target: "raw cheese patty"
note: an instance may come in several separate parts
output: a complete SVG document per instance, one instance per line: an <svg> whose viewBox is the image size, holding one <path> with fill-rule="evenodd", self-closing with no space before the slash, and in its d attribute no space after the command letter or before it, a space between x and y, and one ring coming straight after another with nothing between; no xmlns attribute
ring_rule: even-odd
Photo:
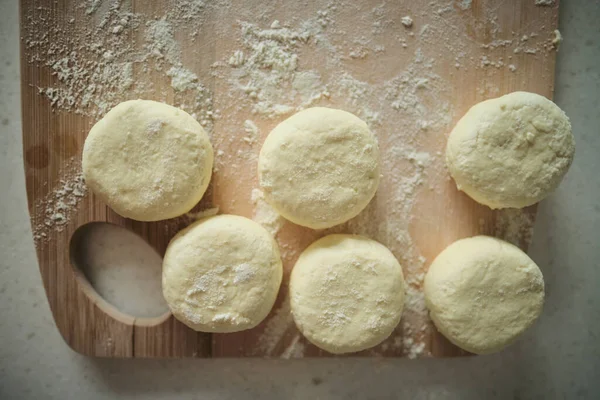
<svg viewBox="0 0 600 400"><path fill-rule="evenodd" d="M159 102L143 100L134 100L121 103L112 109L93 126L84 144L82 166L85 182L95 195L104 201L116 212L125 217L142 221L154 221L171 218L184 214L194 207L205 193L211 177L213 161L213 150L207 134L196 120L184 111Z"/></svg>
<svg viewBox="0 0 600 400"><path fill-rule="evenodd" d="M405 287L401 266L391 252L380 243L360 236L343 234L333 234L320 239L312 244L302 253L292 271L290 282L291 307L294 320L299 329L308 340L317 346L331 353L342 353L355 352L370 348L380 343L390 335L399 322L404 305Z"/></svg>
<svg viewBox="0 0 600 400"><path fill-rule="evenodd" d="M540 269L526 254L517 247L502 240L486 236L477 236L456 241L440 253L432 263L426 275L424 283L425 298L432 319L439 331L457 346L476 354L486 354L498 351L510 344L536 320L541 312L544 300L544 282Z"/></svg>
<svg viewBox="0 0 600 400"><path fill-rule="evenodd" d="M365 208L376 192L379 182L379 152L377 140L364 122L353 114L341 110L319 107L315 107L301 111L282 122L271 131L264 143L259 156L258 166L259 182L265 198L282 216L296 224L316 229L327 228L344 222L352 218Z"/></svg>
<svg viewBox="0 0 600 400"><path fill-rule="evenodd" d="M446 157L447 166L458 188L478 202L493 208L521 208L537 203L553 191L559 184L572 163L575 147L569 119L561 109L551 101L537 94L525 92L516 92L476 104L460 119L448 138Z"/></svg>
<svg viewBox="0 0 600 400"><path fill-rule="evenodd" d="M282 278L282 265L277 244L271 236L261 225L244 217L232 215L220 215L198 221L176 235L167 248L163 263L163 294L174 316L188 326L197 331L208 332L234 332L252 328L259 324L269 313L275 301Z"/></svg>

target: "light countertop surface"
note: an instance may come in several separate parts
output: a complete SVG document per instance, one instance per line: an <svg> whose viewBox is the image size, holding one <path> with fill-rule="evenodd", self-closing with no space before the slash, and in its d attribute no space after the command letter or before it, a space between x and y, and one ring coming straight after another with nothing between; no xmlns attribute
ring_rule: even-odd
<svg viewBox="0 0 600 400"><path fill-rule="evenodd" d="M0 398L20 399L63 398L85 399L142 398L147 399L178 398L227 399L253 398L344 399L390 398L431 399L521 399L598 398L600 394L600 342L597 337L600 326L600 208L600 26L600 1L561 1L560 30L564 37L558 56L556 93L555 100L571 118L577 146L575 162L559 189L540 204L530 256L540 265L545 277L547 296L544 312L537 324L509 349L491 356L454 359L370 359L236 360L123 360L86 358L70 350L59 335L52 319L38 270L27 209L22 159L19 62L18 1L0 0L0 193Z"/></svg>

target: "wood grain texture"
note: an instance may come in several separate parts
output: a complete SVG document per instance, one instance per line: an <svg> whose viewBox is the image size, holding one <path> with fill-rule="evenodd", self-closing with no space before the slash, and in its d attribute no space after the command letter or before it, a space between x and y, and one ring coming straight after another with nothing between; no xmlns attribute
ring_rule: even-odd
<svg viewBox="0 0 600 400"><path fill-rule="evenodd" d="M286 222L276 236L284 249L284 282L273 314L257 328L243 333L213 335L193 332L169 315L154 319L133 318L120 312L98 296L82 274L71 263L70 242L78 228L92 221L104 221L123 226L137 233L162 254L171 238L189 222L184 218L152 223L131 221L118 216L89 192L80 202L62 230L51 229L46 239L35 241L40 271L55 322L67 344L81 354L104 357L235 357L246 356L295 357L289 351L291 345L301 344L304 356L330 356L307 342L298 333L285 308L289 273L300 251L325 234ZM385 5L389 20L394 21L393 29L404 32L399 20L404 15L413 15L415 35L428 26L432 33L429 39L420 42L421 51L435 58L435 72L444 84L444 90L438 94L452 104L450 127L471 105L481 100L517 90L533 91L551 98L553 90L555 51L541 42L549 42L557 26L558 4L548 7L536 7L533 1L474 1L441 2L439 13L427 2L398 1ZM37 89L57 85L57 78L43 61L49 56L23 40L21 58L24 162L31 223L34 229L45 222L44 200L58 187L66 166L73 159L79 160L85 138L95 118L55 108ZM185 65L197 74L212 93L214 106L226 117L215 120L212 137L215 148L229 154L246 149L241 141L230 141L230 132L242 129L245 120L254 119L261 133L257 148L269 131L284 118L258 119L232 95L226 81L212 73L211 64L226 59L239 47L237 20L251 20L260 2L244 1L230 8L211 8L197 40L188 41L182 33L180 40ZM442 157L437 157L418 191L409 230L413 245L426 260L421 273L441 250L456 239L481 233L493 234L497 213L477 204L456 189L442 165ZM224 164L214 173L210 189L198 209L209 204L219 205L221 212L253 217L251 193L257 186L255 159L240 159L237 166ZM347 60L345 67L364 82L376 82L391 78L406 67L415 50L404 51L394 35L384 35L379 41L386 50L381 56ZM369 232L394 216L393 182L385 179L386 175L401 174L408 169L401 159L384 173L378 194L369 207ZM448 342L420 315L406 315L403 321L415 326L425 323L428 327L419 337L425 344L425 353L437 358L467 354ZM75 1L59 1L43 5L51 10L43 14L50 24L68 32L87 21L84 8L74 7ZM296 21L311 17L323 6L312 2L277 2L268 11L268 17L255 18L253 22L267 27L273 19ZM337 31L359 38L363 33L354 31L367 13L382 2L366 1L359 5L338 6L335 22ZM56 30L43 31L36 24L39 14L39 3L33 0L21 0L21 36L49 35L52 42ZM425 131L414 143L417 148L430 153L443 152L449 129ZM407 356L407 349L389 343L409 334L400 328L393 337L377 348L358 354L364 356ZM515 45L489 45L496 40L517 40L532 33L536 34L537 52L515 52ZM381 144L393 144L398 116L382 121L376 131ZM305 59L303 67L319 70L325 80L337 74L323 59L316 56ZM132 12L159 16L164 7L152 2L131 0ZM266 345L261 341L273 318L279 318L279 339ZM166 85L153 96L158 100L171 102L175 95L171 87ZM323 105L346 108L347 102L333 97ZM212 34L218 26L231 26L231 36ZM413 256L403 259L401 245L394 253L406 263L414 262ZM387 233L374 237L384 243L391 239ZM501 61L501 67L485 65L486 60ZM506 68L508 64L517 65L515 72ZM520 244L523 249L527 244L524 237ZM406 274L415 274L404 265ZM534 216L535 206L527 210ZM454 17L444 19L445 12ZM457 67L457 56L463 65Z"/></svg>

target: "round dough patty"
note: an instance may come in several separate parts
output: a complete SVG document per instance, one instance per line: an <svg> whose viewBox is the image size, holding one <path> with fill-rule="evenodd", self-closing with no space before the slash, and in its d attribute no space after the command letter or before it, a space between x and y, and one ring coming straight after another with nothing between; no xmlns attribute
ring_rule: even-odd
<svg viewBox="0 0 600 400"><path fill-rule="evenodd" d="M456 241L439 254L431 265L426 275L424 285L425 298L432 320L440 332L454 344L470 352L478 354L486 354L498 351L510 344L536 320L541 312L544 300L544 282L540 269L526 254L514 245L495 238L484 236L477 236Z"/></svg>
<svg viewBox="0 0 600 400"><path fill-rule="evenodd" d="M93 126L85 142L82 161L83 174L87 186L116 212L125 217L142 221L154 221L171 218L184 214L194 207L205 193L211 177L213 161L213 150L207 134L196 120L184 111L162 103L145 100L133 100L121 103L112 109Z"/></svg>
<svg viewBox="0 0 600 400"><path fill-rule="evenodd" d="M302 110L282 122L271 131L264 143L260 153L258 164L259 182L266 200L285 218L297 224L316 229L328 228L351 219L364 209L376 192L379 182L379 151L377 141L365 123L353 114L340 110L318 107Z"/></svg>
<svg viewBox="0 0 600 400"><path fill-rule="evenodd" d="M196 331L209 332L235 332L252 328L259 324L269 313L276 299L282 278L282 264L277 244L271 236L261 225L244 217L232 215L220 215L198 221L180 232L172 239L165 253L163 264L163 294L174 316L179 320Z"/></svg>
<svg viewBox="0 0 600 400"><path fill-rule="evenodd" d="M390 251L380 243L360 236L341 234L333 234L320 239L309 246L301 255L291 273L290 286L291 310L296 324L304 336L311 342L322 349L335 354L360 351L374 346L380 343L390 335L399 322L403 308L405 293L404 280L401 266Z"/></svg>
<svg viewBox="0 0 600 400"><path fill-rule="evenodd" d="M569 119L561 109L551 101L542 96L526 92L516 92L476 104L460 119L448 138L446 154L447 166L458 187L476 201L492 208L522 208L538 202L544 198L558 186L572 163L575 147Z"/></svg>

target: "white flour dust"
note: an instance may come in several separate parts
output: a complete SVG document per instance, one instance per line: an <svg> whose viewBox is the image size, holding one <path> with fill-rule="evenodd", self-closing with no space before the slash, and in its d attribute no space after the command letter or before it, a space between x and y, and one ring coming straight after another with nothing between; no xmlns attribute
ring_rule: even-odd
<svg viewBox="0 0 600 400"><path fill-rule="evenodd" d="M69 221L72 213L87 193L87 189L82 176L79 160L72 158L66 164L60 174L61 178L47 196L36 204L36 209L41 211L35 217L38 222L33 228L33 234L35 242L47 240L51 231L56 231L61 232Z"/></svg>
<svg viewBox="0 0 600 400"><path fill-rule="evenodd" d="M253 218L262 225L275 237L283 225L284 221L282 217L264 200L264 195L260 189L252 189L252 201L254 204L254 213Z"/></svg>
<svg viewBox="0 0 600 400"><path fill-rule="evenodd" d="M175 93L169 102L189 112L206 128L211 129L215 113L212 108L212 94L194 73L184 66L180 43L175 37L175 28L192 15L186 12L189 6L199 18L201 11L190 6L189 2L178 1L162 18L154 19L149 16L134 13L119 2L94 0L78 11L86 11L77 18L84 18L87 23L71 23L66 26L50 24L51 8L39 6L35 12L26 17L28 21L23 40L29 51L28 62L49 68L54 78L51 86L37 88L44 95L55 109L98 118L119 102L129 99L144 98L166 101L165 93L157 88L163 88L163 82L169 82Z"/></svg>
<svg viewBox="0 0 600 400"><path fill-rule="evenodd" d="M493 236L500 238L520 247L527 248L531 242L533 235L533 228L536 214L527 209L512 209L507 209L496 210Z"/></svg>

